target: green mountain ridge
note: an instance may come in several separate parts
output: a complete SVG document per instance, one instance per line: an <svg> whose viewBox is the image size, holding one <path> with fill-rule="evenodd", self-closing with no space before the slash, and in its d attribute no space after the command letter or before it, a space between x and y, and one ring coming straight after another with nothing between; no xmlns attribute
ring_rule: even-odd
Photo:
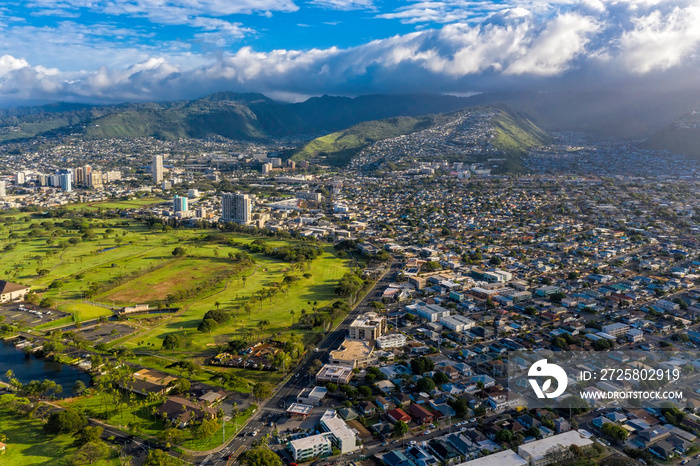
<svg viewBox="0 0 700 466"><path fill-rule="evenodd" d="M447 114L427 115L416 117L400 117L359 123L346 129L325 135L308 142L292 153L291 159L297 161L322 157L325 163L334 166L343 166L350 162L354 156L373 143L385 139L392 138L443 125L462 115L461 110ZM525 116L511 111L504 107L496 107L497 115L492 121L494 132L493 145L507 156L506 166L510 170L518 171L522 169L520 158L529 148L548 143L551 137Z"/></svg>
<svg viewBox="0 0 700 466"><path fill-rule="evenodd" d="M353 98L326 96L311 98L304 102L290 104L277 102L261 94L247 93L219 92L196 100L159 103L129 103L105 106L84 106L76 104L53 104L48 106L6 110L0 113L0 142L20 140L34 137L64 134L81 134L88 138L153 137L168 140L187 137L200 138L219 136L235 139L260 141L293 136L312 137L340 130L364 121L403 116L414 116L455 111L468 105L467 98L451 96L419 95L372 95Z"/></svg>

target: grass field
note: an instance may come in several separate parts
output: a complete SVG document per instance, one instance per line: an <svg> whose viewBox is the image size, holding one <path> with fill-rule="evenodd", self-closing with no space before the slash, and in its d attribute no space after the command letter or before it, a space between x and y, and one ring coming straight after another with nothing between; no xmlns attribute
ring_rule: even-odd
<svg viewBox="0 0 700 466"><path fill-rule="evenodd" d="M225 232L225 236L236 243L202 241L203 237L212 231L181 229L150 231L145 224L119 218L79 218L76 223L65 219L33 218L28 214L13 214L0 217L0 278L31 285L40 300L49 300L55 308L75 315L39 327L39 330L75 321L80 322L111 314L110 308L146 303L155 307L166 303L181 308L176 314L165 314L159 319L138 319L142 331L111 343L137 349L160 352L163 339L170 333L185 334L187 347L164 353L168 358L193 358L201 364L221 345L235 338L261 339L270 335L286 341L293 334L301 335L308 344L318 341L323 330L301 328L297 322L303 314L330 304L336 300L334 289L338 281L348 270L348 259L337 258L331 246L324 246L324 253L301 270L290 263L260 254L250 254L255 263L239 263L231 259L230 254L249 252L245 245L261 237ZM199 332L197 328L205 313L218 307L231 315L230 321L208 333ZM275 288L289 273L297 278L289 288L261 301L254 298L255 293L264 288ZM264 241L275 248L299 242L264 237ZM176 258L172 253L176 247L185 247L186 255ZM145 204L159 200L140 199L128 202ZM253 307L249 315L244 309L247 302ZM198 286L196 293L185 293Z"/></svg>
<svg viewBox="0 0 700 466"><path fill-rule="evenodd" d="M0 414L0 433L7 435L7 453L0 456L0 463L4 466L51 465L65 465L66 461L77 449L73 444L74 438L70 435L53 436L45 434L42 428L44 422L34 419L30 419L2 410ZM120 461L116 456L112 459L95 462L94 465L104 466L119 465Z"/></svg>
<svg viewBox="0 0 700 466"><path fill-rule="evenodd" d="M150 436L155 438L166 426L158 415L154 412L160 404L159 402L141 405L137 407L130 406L126 403L128 396L122 399L126 402L119 407L115 407L111 402L104 403L106 399L98 395L80 397L60 402L61 406L74 408L84 412L92 418L106 412L107 416L103 421L108 424L119 428L125 431L142 436ZM206 450L220 446L223 439L223 429L219 428L217 433L206 439L200 440L193 438L190 430L185 428L182 432L186 435L182 447L192 450ZM239 430L252 413L250 409L240 413L236 420L235 427L233 420L226 423L226 441L236 434L234 427ZM0 464L3 464L0 456Z"/></svg>

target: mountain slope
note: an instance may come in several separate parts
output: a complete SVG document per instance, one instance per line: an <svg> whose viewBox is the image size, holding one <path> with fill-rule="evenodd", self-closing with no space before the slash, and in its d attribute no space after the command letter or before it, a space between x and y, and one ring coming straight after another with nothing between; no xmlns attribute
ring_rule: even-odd
<svg viewBox="0 0 700 466"><path fill-rule="evenodd" d="M0 112L0 142L61 133L80 133L89 138L152 137L168 140L188 137L201 138L218 135L234 139L259 140L292 136L314 136L340 130L360 122L391 117L412 116L447 112L466 107L466 98L451 96L412 95L376 95L353 98L324 96L293 104L276 102L258 93L241 94L229 92L220 92L197 100L160 103L127 104L93 107L58 104L51 106L16 109Z"/></svg>
<svg viewBox="0 0 700 466"><path fill-rule="evenodd" d="M684 154L695 158L700 159L700 112L693 111L684 116L672 124L656 132L641 145L650 149L665 149L675 153Z"/></svg>
<svg viewBox="0 0 700 466"><path fill-rule="evenodd" d="M331 133L308 142L294 152L291 158L296 161L318 158L333 166L344 166L365 149L370 147L370 152L382 153L382 149L371 145L377 142L412 134L420 140L415 142L415 149L425 141L438 147L457 149L454 153L434 154L437 159L447 155L456 160L464 161L468 158L453 154L480 153L482 149L472 150L478 146L487 146L492 145L495 151L506 157L505 171L518 171L522 169L520 158L532 147L549 143L550 136L526 117L503 108L476 107L471 109L445 114L395 118L360 123L344 130ZM387 162L398 162L381 155L369 158L364 165L375 167ZM399 140L397 149L389 152L400 154L404 152L405 140ZM481 157L476 157L471 161L481 161ZM485 125L488 129L487 134L483 133Z"/></svg>

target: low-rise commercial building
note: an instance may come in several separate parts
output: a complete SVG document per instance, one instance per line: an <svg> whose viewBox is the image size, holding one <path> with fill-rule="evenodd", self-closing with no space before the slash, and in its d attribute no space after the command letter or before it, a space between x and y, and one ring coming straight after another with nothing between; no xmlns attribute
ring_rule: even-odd
<svg viewBox="0 0 700 466"><path fill-rule="evenodd" d="M325 433L294 440L289 443L289 448L295 461L300 462L313 458L327 456L332 453L332 447L331 434L327 433Z"/></svg>
<svg viewBox="0 0 700 466"><path fill-rule="evenodd" d="M352 379L353 375L352 367L330 364L325 364L320 370L316 376L317 383L323 383L332 382L336 384L348 384L351 379Z"/></svg>
<svg viewBox="0 0 700 466"><path fill-rule="evenodd" d="M521 445L518 449L518 455L529 462L530 466L542 466L550 464L554 462L560 462L569 455L574 456L570 449L573 444L580 448L592 445L592 441L581 436L578 432L574 430L536 441ZM553 456L557 459L552 461Z"/></svg>
<svg viewBox="0 0 700 466"><path fill-rule="evenodd" d="M349 340L345 340L339 349L330 352L330 364L346 366L353 368L366 367L366 366L378 363L378 359L373 353L373 349L367 341Z"/></svg>
<svg viewBox="0 0 700 466"><path fill-rule="evenodd" d="M401 334L391 334L387 335L384 335L376 339L375 343L379 349L399 348L405 346L407 340L405 335Z"/></svg>

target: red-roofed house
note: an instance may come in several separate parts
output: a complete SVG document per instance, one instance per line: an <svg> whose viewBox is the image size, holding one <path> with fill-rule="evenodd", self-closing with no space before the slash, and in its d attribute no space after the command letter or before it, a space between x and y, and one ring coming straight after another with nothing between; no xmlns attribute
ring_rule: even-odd
<svg viewBox="0 0 700 466"><path fill-rule="evenodd" d="M433 422L435 416L429 411L420 405L416 404L411 404L407 409L409 413L416 423L421 424L427 424Z"/></svg>
<svg viewBox="0 0 700 466"><path fill-rule="evenodd" d="M396 408L387 412L387 416L395 423L401 421L405 422L409 422L413 419L405 412L401 408Z"/></svg>

